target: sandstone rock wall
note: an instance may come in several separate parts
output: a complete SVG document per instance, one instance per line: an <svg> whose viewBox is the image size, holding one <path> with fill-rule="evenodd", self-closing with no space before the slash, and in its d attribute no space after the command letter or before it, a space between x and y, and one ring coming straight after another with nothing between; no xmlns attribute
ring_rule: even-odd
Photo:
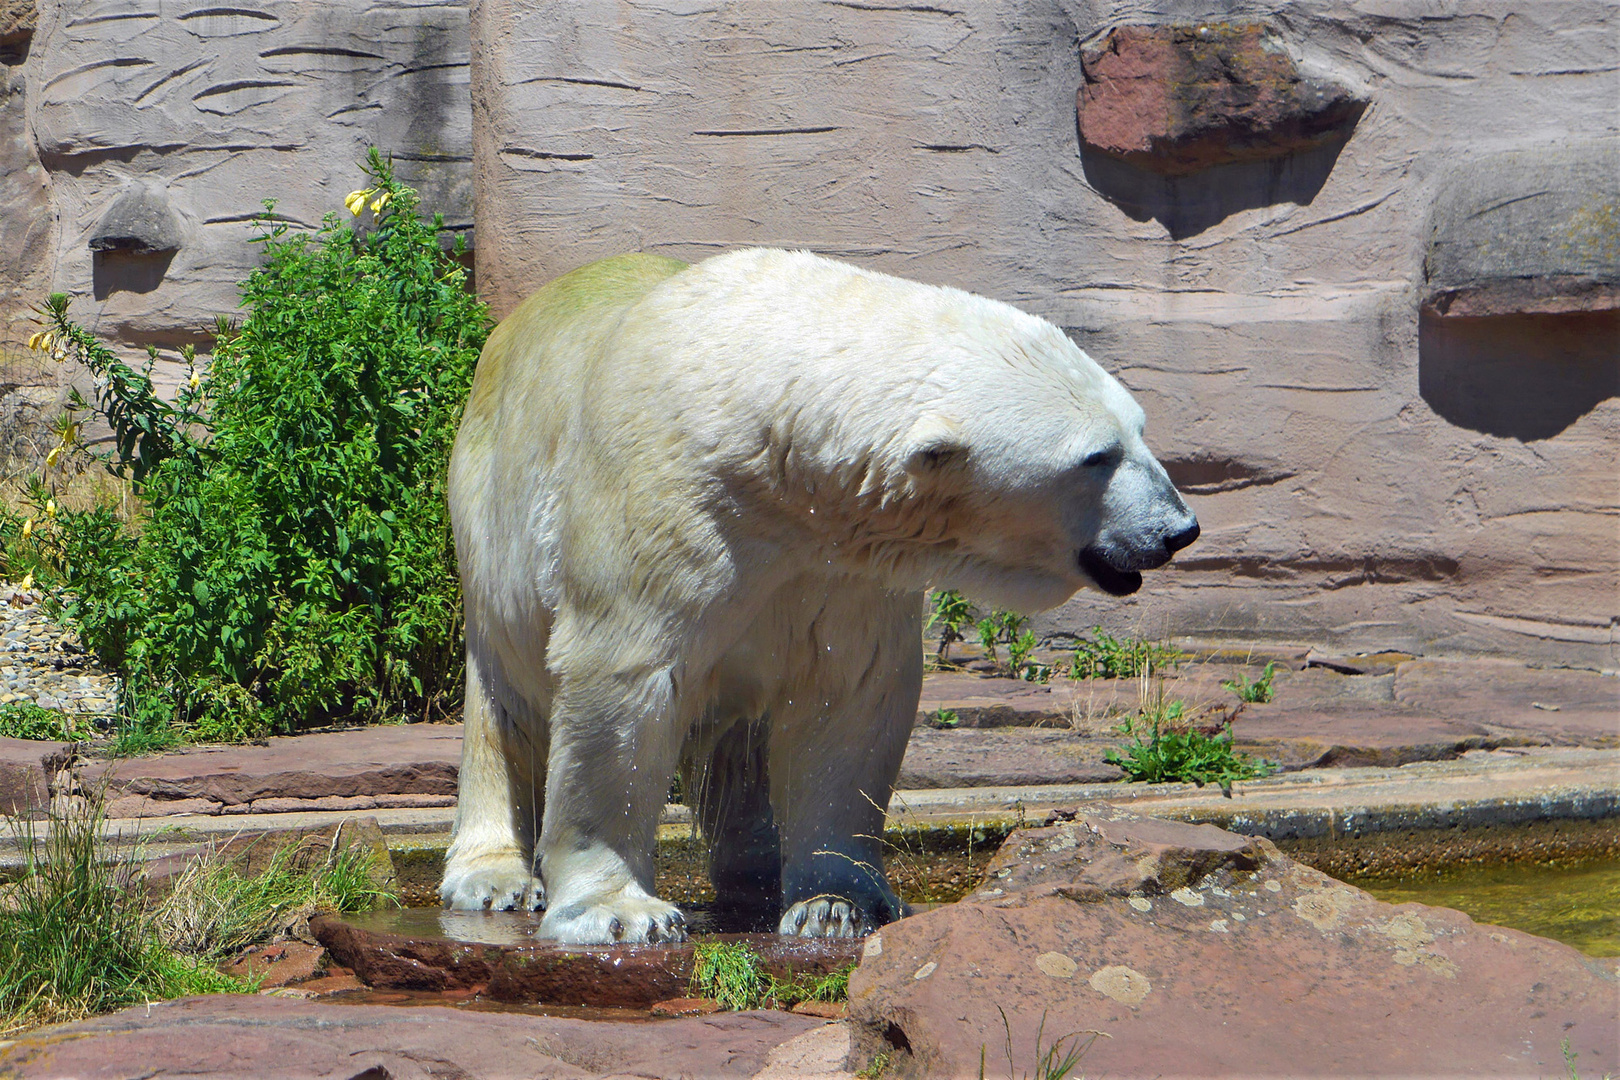
<svg viewBox="0 0 1620 1080"><path fill-rule="evenodd" d="M1134 390L1150 415L1149 436L1204 521L1204 538L1128 603L1082 596L1045 620L1047 631L1113 630L1320 641L1340 649L1508 652L1576 666L1620 667L1620 472L1616 358L1617 201L1613 169L1620 43L1611 3L1514 0L1323 2L685 3L660 6L476 0L472 14L475 185L480 229L479 280L500 314L548 278L607 254L639 249L693 259L747 243L805 247L895 273L984 292L1053 319ZM1102 52L1141 57L1106 36L1121 25L1148 28L1129 40L1162 59L1170 25L1183 26L1181 64L1112 69L1178 106L1138 131L1111 130L1093 113L1081 144L1076 92L1108 73ZM1201 18L1244 53L1227 71L1257 71L1283 88L1264 101L1220 80L1197 35ZM1230 161L1210 157L1208 131L1243 131L1245 152ZM1509 240L1540 232L1562 238L1539 246Z"/></svg>
<svg viewBox="0 0 1620 1080"><path fill-rule="evenodd" d="M266 197L278 199L276 213L301 226L316 226L363 179L357 167L372 143L393 152L400 172L457 230L471 228L467 4L453 0L327 1L272 0L228 7L196 0L178 3L41 0L24 82L32 139L50 191L49 272L50 287L73 294L76 317L123 347L209 345L214 316L236 310L237 284L259 259L249 220ZM7 228L17 228L9 209L3 216Z"/></svg>
<svg viewBox="0 0 1620 1080"><path fill-rule="evenodd" d="M48 269L48 243L51 221L48 181L37 157L27 119L25 67L35 27L36 13L32 0L9 0L0 3L0 112L0 344L7 373L18 366L17 345L29 335L22 328L44 288Z"/></svg>

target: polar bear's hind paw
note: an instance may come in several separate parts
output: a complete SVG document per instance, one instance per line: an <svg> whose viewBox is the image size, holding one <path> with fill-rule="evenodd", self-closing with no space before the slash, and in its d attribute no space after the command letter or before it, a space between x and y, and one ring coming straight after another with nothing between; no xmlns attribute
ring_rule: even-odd
<svg viewBox="0 0 1620 1080"><path fill-rule="evenodd" d="M546 908L546 896L543 884L520 856L503 854L467 860L459 866L452 865L446 873L439 892L444 908L455 910L537 911Z"/></svg>
<svg viewBox="0 0 1620 1080"><path fill-rule="evenodd" d="M824 894L795 903L783 914L777 932L786 936L847 938L863 936L873 929L855 903L840 896Z"/></svg>
<svg viewBox="0 0 1620 1080"><path fill-rule="evenodd" d="M678 943L686 939L685 917L677 907L655 897L622 894L596 903L581 902L552 907L543 919L539 934L567 944L631 944Z"/></svg>

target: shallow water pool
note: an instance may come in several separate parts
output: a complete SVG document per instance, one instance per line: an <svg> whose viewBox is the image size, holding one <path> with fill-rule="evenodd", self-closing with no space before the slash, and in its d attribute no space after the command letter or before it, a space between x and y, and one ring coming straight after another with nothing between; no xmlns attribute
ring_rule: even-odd
<svg viewBox="0 0 1620 1080"><path fill-rule="evenodd" d="M1514 864L1453 869L1403 877L1347 878L1348 882L1389 903L1415 902L1461 910L1478 922L1500 925L1565 942L1593 957L1620 957L1620 863L1602 862L1567 868Z"/></svg>

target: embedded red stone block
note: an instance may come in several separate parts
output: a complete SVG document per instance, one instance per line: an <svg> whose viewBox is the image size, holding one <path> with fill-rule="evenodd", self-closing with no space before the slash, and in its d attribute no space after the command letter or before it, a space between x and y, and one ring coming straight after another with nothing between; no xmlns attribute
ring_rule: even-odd
<svg viewBox="0 0 1620 1080"><path fill-rule="evenodd" d="M1209 23L1179 26L1121 26L1092 39L1082 46L1083 83L1078 94L1079 129L1084 146L1164 175L1182 175L1225 163L1266 159L1320 144L1350 132L1367 104L1349 88L1322 77L1303 74L1283 42L1266 25Z"/></svg>

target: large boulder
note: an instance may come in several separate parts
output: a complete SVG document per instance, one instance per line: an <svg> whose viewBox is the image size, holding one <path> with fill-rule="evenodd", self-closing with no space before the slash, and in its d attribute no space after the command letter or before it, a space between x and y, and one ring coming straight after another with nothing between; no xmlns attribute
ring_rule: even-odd
<svg viewBox="0 0 1620 1080"><path fill-rule="evenodd" d="M1478 925L1461 912L1415 904L1389 905L1281 855L1271 843L1215 829L1152 819L1103 807L1012 834L991 866L985 885L962 902L894 923L868 939L862 964L851 979L850 1008L869 1056L887 1051L902 1074L934 1077L977 1076L984 1060L992 1073L1024 1074L1061 1041L1058 1058L1090 1041L1079 1066L1087 1076L1563 1075L1566 1044L1582 1075L1602 1075L1620 1060L1616 1037L1620 993L1613 960L1595 961L1562 944L1508 929Z"/></svg>

